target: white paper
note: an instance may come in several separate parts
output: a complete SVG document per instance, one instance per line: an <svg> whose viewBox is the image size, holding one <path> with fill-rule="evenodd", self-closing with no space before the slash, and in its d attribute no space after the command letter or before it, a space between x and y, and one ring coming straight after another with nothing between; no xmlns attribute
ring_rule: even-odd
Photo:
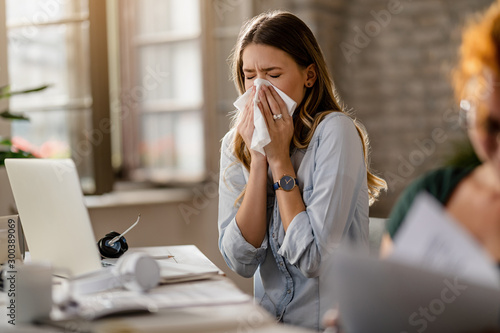
<svg viewBox="0 0 500 333"><path fill-rule="evenodd" d="M209 278L217 275L219 272L218 268L212 266L204 265L195 265L191 264L179 263L163 260L157 260L160 267L160 271L161 279L160 283L175 283L179 282L199 280Z"/></svg>
<svg viewBox="0 0 500 333"><path fill-rule="evenodd" d="M390 259L441 272L445 274L452 274L483 285L498 288L500 287L500 277L495 263L478 242L470 236L468 232L446 212L438 201L428 193L422 191L415 200L394 240L394 246Z"/></svg>
<svg viewBox="0 0 500 333"><path fill-rule="evenodd" d="M225 278L213 279L195 282L188 282L184 283L163 285L155 289L153 293L150 293L148 297L153 300L159 308L170 308L188 306L217 305L218 304L234 304L248 302L252 301L252 297L244 293Z"/></svg>
<svg viewBox="0 0 500 333"><path fill-rule="evenodd" d="M162 285L146 293L142 293L128 290L118 289L96 294L80 295L76 297L79 307L77 312L78 316L89 319L95 319L112 314L117 314L133 310L140 311L144 311L170 308L230 304L237 304L251 301L251 297L238 289L230 282L222 278L194 282L190 282ZM57 314L60 316L52 319L61 320L65 318L61 314Z"/></svg>
<svg viewBox="0 0 500 333"><path fill-rule="evenodd" d="M262 85L273 86L274 88L286 104L289 114L292 116L296 106L296 102L279 89L266 80L262 79L257 79L253 82L257 90L254 99L254 131L250 148L259 152L265 156L264 147L271 142L266 123L261 111L257 105L258 97L258 93ZM234 106L240 111L244 110L247 101L251 94L250 90L241 95L234 103Z"/></svg>

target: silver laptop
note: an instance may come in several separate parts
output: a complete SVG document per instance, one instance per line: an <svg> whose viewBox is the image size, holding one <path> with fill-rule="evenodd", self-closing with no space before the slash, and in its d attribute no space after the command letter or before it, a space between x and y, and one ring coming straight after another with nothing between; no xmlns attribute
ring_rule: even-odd
<svg viewBox="0 0 500 333"><path fill-rule="evenodd" d="M96 243L87 209L86 209L75 164L71 159L5 159L5 165L25 235L32 261L50 262L56 270L67 276L77 276L101 269L100 256Z"/></svg>

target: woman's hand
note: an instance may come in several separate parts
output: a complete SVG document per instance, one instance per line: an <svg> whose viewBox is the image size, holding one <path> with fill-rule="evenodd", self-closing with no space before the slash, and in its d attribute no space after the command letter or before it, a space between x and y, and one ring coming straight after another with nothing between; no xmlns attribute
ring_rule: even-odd
<svg viewBox="0 0 500 333"><path fill-rule="evenodd" d="M267 156L267 160L271 167L276 163L289 159L290 144L292 139L294 130L292 117L289 115L287 107L283 100L272 86L268 86L262 85L258 96L260 101L258 105L262 112L267 124L271 141L268 145L264 147ZM276 119L272 116L282 117Z"/></svg>
<svg viewBox="0 0 500 333"><path fill-rule="evenodd" d="M252 139L254 128L254 123L253 102L255 94L255 87L251 87L252 93L248 99L237 126L237 130L242 137L249 150Z"/></svg>
<svg viewBox="0 0 500 333"><path fill-rule="evenodd" d="M265 156L258 152L254 150L250 149L254 130L254 106L253 102L255 94L255 86L251 87L252 93L245 106L245 108L237 126L237 130L242 137L248 150L250 151L252 163L259 160L265 160Z"/></svg>
<svg viewBox="0 0 500 333"><path fill-rule="evenodd" d="M339 314L338 310L336 308L326 311L326 312L323 317L322 321L324 328L325 326L325 331L322 333L342 333L343 331L340 326L339 318Z"/></svg>

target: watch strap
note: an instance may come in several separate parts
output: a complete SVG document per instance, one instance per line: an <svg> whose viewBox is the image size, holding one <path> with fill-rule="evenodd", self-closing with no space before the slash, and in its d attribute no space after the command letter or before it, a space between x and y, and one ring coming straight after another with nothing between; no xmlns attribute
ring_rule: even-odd
<svg viewBox="0 0 500 333"><path fill-rule="evenodd" d="M278 181L273 184L273 188L275 191L279 189L280 187L279 181Z"/></svg>

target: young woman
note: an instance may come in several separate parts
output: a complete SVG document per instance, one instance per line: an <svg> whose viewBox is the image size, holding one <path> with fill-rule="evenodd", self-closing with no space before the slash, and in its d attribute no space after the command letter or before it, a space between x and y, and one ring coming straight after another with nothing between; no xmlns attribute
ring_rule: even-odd
<svg viewBox="0 0 500 333"><path fill-rule="evenodd" d="M234 126L223 139L221 155L221 176L219 190L219 248L229 267L244 277L254 277L256 300L280 321L315 329L320 329L320 319L326 308L322 295L322 288L328 288L328 277L321 274L322 260L345 239L366 247L368 243L368 207L386 185L384 181L370 173L367 160L368 146L367 136L354 120L342 110L334 94L334 87L318 44L309 28L294 15L286 12L273 12L258 15L243 26L233 53L232 68L235 83L241 95L250 89L252 95L244 110L236 114ZM257 105L264 116L271 141L264 149L265 155L250 148L254 127L254 111L255 79L266 79L273 85L259 90ZM274 86L298 103L293 116L289 115L286 105Z"/></svg>

